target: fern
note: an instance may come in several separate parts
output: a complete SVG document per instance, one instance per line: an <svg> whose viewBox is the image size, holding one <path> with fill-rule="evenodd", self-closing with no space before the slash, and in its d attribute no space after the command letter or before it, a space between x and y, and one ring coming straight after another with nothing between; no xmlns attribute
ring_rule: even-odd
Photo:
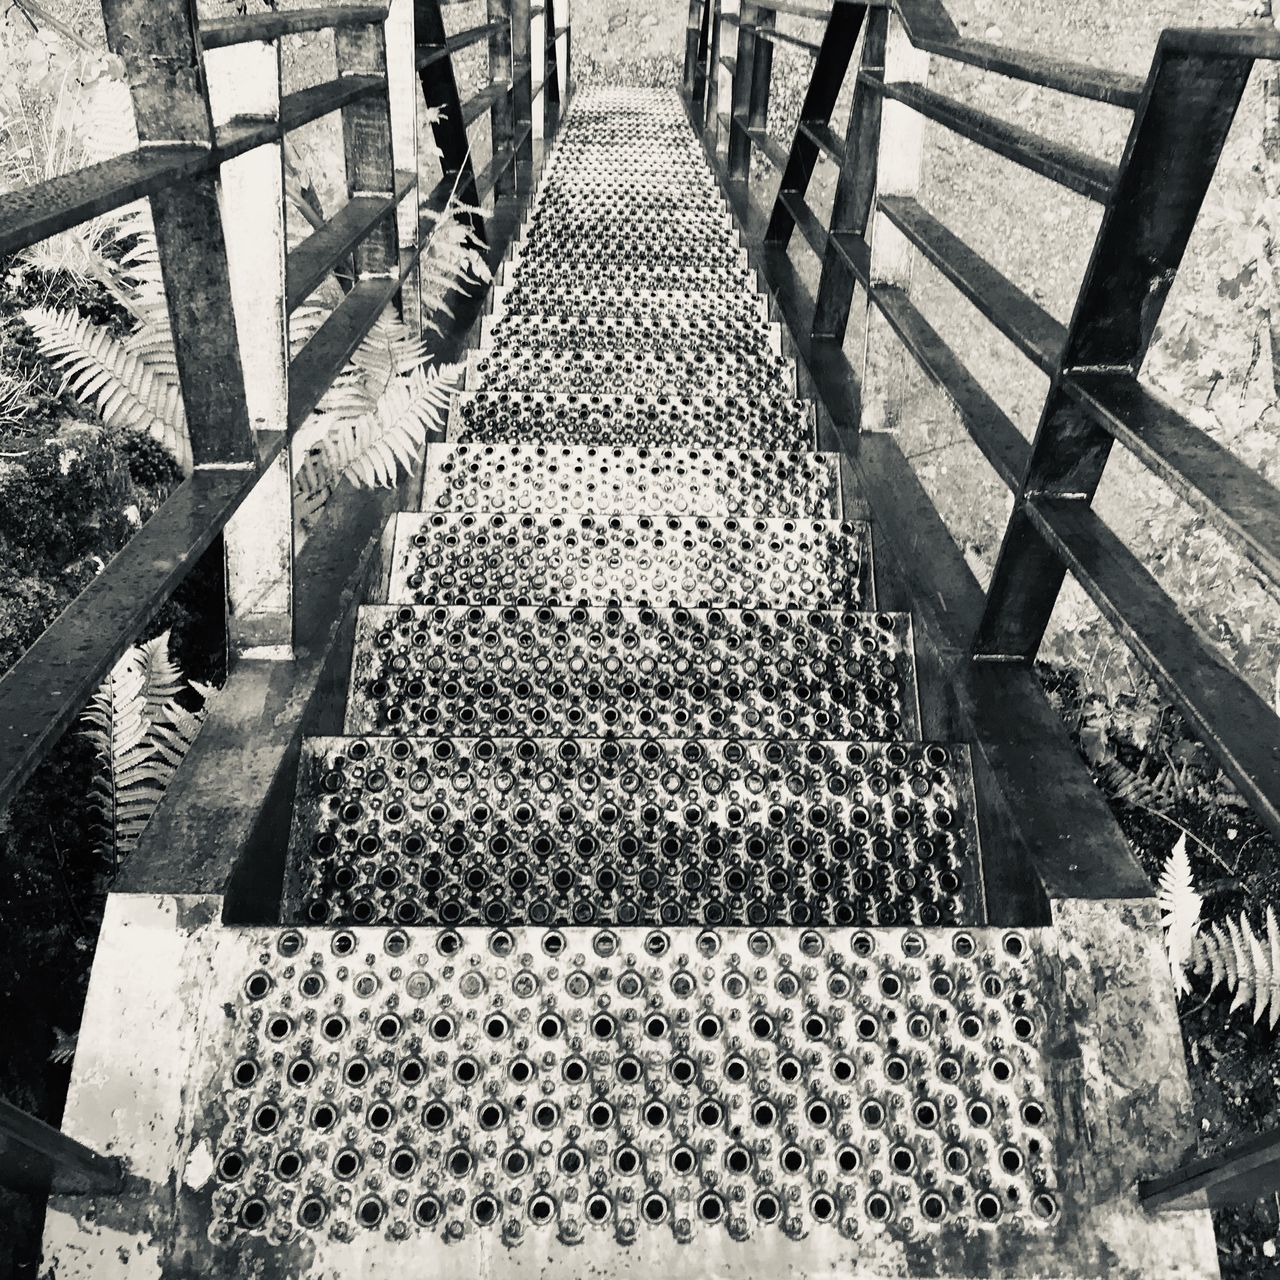
<svg viewBox="0 0 1280 1280"><path fill-rule="evenodd" d="M94 405L107 426L123 426L149 435L168 447L186 473L190 473L192 458L179 386L164 373L130 350L109 332L65 309L46 307L24 309L23 317L34 333L46 357L63 372L64 384L79 398Z"/></svg>
<svg viewBox="0 0 1280 1280"><path fill-rule="evenodd" d="M1193 884L1185 832L1177 841L1161 873L1157 898L1165 934L1165 945L1177 996L1189 991L1186 969L1191 960L1203 901Z"/></svg>
<svg viewBox="0 0 1280 1280"><path fill-rule="evenodd" d="M169 632L127 650L92 699L82 718L89 727L83 732L98 754L99 767L90 790L96 811L99 851L116 870L133 849L164 794L168 783L197 736L212 689L204 684L188 684L168 653ZM205 701L198 713L187 710L177 698L191 688Z"/></svg>
<svg viewBox="0 0 1280 1280"><path fill-rule="evenodd" d="M1280 1022L1280 928L1274 907L1268 904L1265 913L1264 934L1256 933L1243 911L1237 923L1229 919L1223 925L1215 924L1197 938L1194 945L1193 972L1199 975L1209 973L1211 992L1223 985L1234 995L1229 1012L1252 1005L1255 1024L1267 1013L1271 1030Z"/></svg>

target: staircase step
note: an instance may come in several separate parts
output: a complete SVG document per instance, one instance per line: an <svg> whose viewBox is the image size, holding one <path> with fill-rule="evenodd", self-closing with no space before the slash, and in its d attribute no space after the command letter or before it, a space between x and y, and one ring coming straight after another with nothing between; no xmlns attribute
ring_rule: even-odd
<svg viewBox="0 0 1280 1280"><path fill-rule="evenodd" d="M868 530L864 523L812 520L739 520L735 518L618 516L605 517L484 514L399 513L396 517L389 603L449 605L453 604L640 605L700 608L874 608Z"/></svg>
<svg viewBox="0 0 1280 1280"><path fill-rule="evenodd" d="M481 350L524 350L545 352L639 350L662 356L683 352L741 353L759 357L782 356L781 326L755 318L741 320L726 315L713 327L703 318L674 313L619 319L559 312L550 314L487 316L482 320L480 342Z"/></svg>
<svg viewBox="0 0 1280 1280"><path fill-rule="evenodd" d="M744 324L769 321L768 302L762 295L744 290L715 292L700 292L685 290L631 290L577 285L567 289L547 308L548 299L542 294L516 284L504 286L496 285L492 292L492 320L505 316L537 316L559 312L579 318L623 320L634 324L683 323L698 325Z"/></svg>
<svg viewBox="0 0 1280 1280"><path fill-rule="evenodd" d="M559 299L565 289L579 286L584 278L603 280L613 289L642 290L687 290L713 292L725 292L754 288L756 283L755 271L749 266L700 265L696 262L672 261L647 264L642 259L632 263L594 265L585 257L562 263L550 258L520 262L514 272L508 264L502 264L497 277L499 285L516 284L540 290L546 300L537 310L549 312L561 309Z"/></svg>
<svg viewBox="0 0 1280 1280"><path fill-rule="evenodd" d="M793 360L780 356L695 350L652 353L641 350L515 350L504 348L468 352L465 382L466 390L592 392L603 386L615 392L637 391L726 395L736 392L754 400L790 400L796 397L796 372Z"/></svg>
<svg viewBox="0 0 1280 1280"><path fill-rule="evenodd" d="M459 392L452 397L447 435L450 442L475 443L539 442L576 445L774 449L811 449L816 437L811 403L801 399L765 404L736 395L716 397L708 394L573 394L534 392Z"/></svg>
<svg viewBox="0 0 1280 1280"><path fill-rule="evenodd" d="M661 609L366 606L359 611L345 729L348 734L500 734L523 730L549 735L605 736L641 732L667 737L911 739L920 735L910 616L884 613Z"/></svg>
<svg viewBox="0 0 1280 1280"><path fill-rule="evenodd" d="M739 930L547 929L499 930L242 930L223 940L208 1003L220 1013L205 1052L207 1133L177 1185L197 1185L217 1169L209 1235L248 1252L278 1254L282 1232L313 1275L381 1274L475 1276L663 1275L685 1280L717 1276L1079 1274L1060 1216L1070 1139L1058 1116L1057 937L1049 930ZM358 1179L335 1177L333 1168L359 1168Z"/></svg>
<svg viewBox="0 0 1280 1280"><path fill-rule="evenodd" d="M604 236L571 240L552 230L533 235L524 243L512 247L503 266L508 279L519 280L525 267L536 272L552 266L562 274L588 269L670 272L680 268L702 268L724 273L742 273L749 269L747 250L718 231L702 237L692 236L678 240L665 238L659 241L625 237Z"/></svg>
<svg viewBox="0 0 1280 1280"><path fill-rule="evenodd" d="M328 737L304 741L282 919L287 923L542 924L977 924L983 915L968 749L937 744L648 739Z"/></svg>
<svg viewBox="0 0 1280 1280"><path fill-rule="evenodd" d="M554 512L601 515L644 514L836 519L841 515L838 461L835 454L791 452L565 446L436 444L427 446L422 511Z"/></svg>

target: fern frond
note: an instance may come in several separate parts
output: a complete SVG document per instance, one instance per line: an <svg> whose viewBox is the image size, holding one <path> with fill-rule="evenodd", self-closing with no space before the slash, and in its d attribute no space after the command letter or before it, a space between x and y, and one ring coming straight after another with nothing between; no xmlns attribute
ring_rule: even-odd
<svg viewBox="0 0 1280 1280"><path fill-rule="evenodd" d="M63 372L64 383L77 397L94 406L107 426L121 426L151 435L172 452L185 473L190 473L192 461L180 388L129 350L111 334L69 311L48 306L24 309L23 317L34 333L46 358Z"/></svg>
<svg viewBox="0 0 1280 1280"><path fill-rule="evenodd" d="M1187 838L1185 833L1179 837L1160 874L1157 900L1161 913L1167 955L1174 982L1175 994L1179 996L1190 990L1185 970L1192 959L1193 945L1198 928L1203 900L1193 884L1190 862L1187 852Z"/></svg>
<svg viewBox="0 0 1280 1280"><path fill-rule="evenodd" d="M1265 912L1263 936L1255 931L1246 914L1242 912L1238 922L1228 919L1221 926L1216 924L1197 938L1194 947L1193 971L1198 974L1209 971L1210 993L1223 985L1233 996L1228 1012L1252 1006L1253 1022L1259 1022L1265 1013L1273 1030L1280 1021L1280 924L1273 906L1268 905Z"/></svg>
<svg viewBox="0 0 1280 1280"><path fill-rule="evenodd" d="M170 630L137 647L142 678L143 705L141 714L148 724L154 723L169 703L175 699L185 686L185 680L177 664L170 655Z"/></svg>

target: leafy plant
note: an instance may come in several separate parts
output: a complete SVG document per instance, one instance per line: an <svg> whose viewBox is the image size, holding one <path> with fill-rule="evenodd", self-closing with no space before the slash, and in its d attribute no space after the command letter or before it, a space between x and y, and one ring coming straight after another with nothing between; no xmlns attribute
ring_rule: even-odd
<svg viewBox="0 0 1280 1280"><path fill-rule="evenodd" d="M159 803L172 776L195 741L214 690L208 685L187 681L169 654L169 631L150 641L129 648L93 697L83 717L89 727L84 734L97 752L99 767L91 790L98 817L99 850L115 870L133 849ZM200 709L194 712L183 704L194 693L200 701Z"/></svg>
<svg viewBox="0 0 1280 1280"><path fill-rule="evenodd" d="M191 453L180 387L170 373L172 345L164 346L158 359L145 349L135 350L106 330L62 307L37 307L23 310L23 318L36 336L47 359L64 374L64 385L80 399L94 407L108 427L123 427L144 433L164 444L187 473L191 466Z"/></svg>
<svg viewBox="0 0 1280 1280"><path fill-rule="evenodd" d="M1263 934L1257 933L1244 910L1237 921L1229 917L1200 931L1203 898L1194 886L1185 833L1178 840L1165 863L1160 876L1157 900L1161 911L1165 945L1177 996L1191 991L1186 972L1209 976L1209 994L1224 986L1233 996L1228 1013L1252 1005L1254 1023L1267 1014L1271 1030L1280 1022L1280 925L1273 905L1265 906Z"/></svg>

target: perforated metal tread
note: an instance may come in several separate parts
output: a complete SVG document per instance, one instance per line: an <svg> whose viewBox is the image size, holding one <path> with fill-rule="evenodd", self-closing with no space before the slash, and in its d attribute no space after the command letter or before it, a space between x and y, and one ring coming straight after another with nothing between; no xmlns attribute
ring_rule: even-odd
<svg viewBox="0 0 1280 1280"><path fill-rule="evenodd" d="M313 1265L337 1276L370 1239L407 1257L447 1245L458 1274L482 1274L478 1247L492 1260L577 1245L578 1274L606 1275L626 1257L639 1275L666 1274L662 1260L733 1247L743 1274L828 1274L852 1274L853 1259L889 1261L907 1256L965 1261L963 1274L997 1274L1010 1250L1040 1247L1061 1229L1057 1076L1051 1045L1054 934L1049 931L742 931L538 929L471 931L365 929L240 930L226 938L213 1004L221 1010L207 1142L215 1171L210 1238L216 1243L305 1241Z"/></svg>
<svg viewBox="0 0 1280 1280"><path fill-rule="evenodd" d="M484 350L571 351L640 350L662 356L680 351L709 351L779 356L783 353L781 327L758 319L740 320L728 315L718 317L713 325L706 317L675 313L651 313L647 316L622 319L555 313L512 314L482 319L480 346Z"/></svg>
<svg viewBox="0 0 1280 1280"><path fill-rule="evenodd" d="M470 351L467 356L465 386L467 390L593 392L604 386L617 393L636 391L701 394L719 397L735 394L751 399L790 400L796 397L796 374L793 360L772 354L702 350L670 350L657 354L641 350L615 349L595 352L579 350L516 350L505 348Z"/></svg>
<svg viewBox="0 0 1280 1280"><path fill-rule="evenodd" d="M920 735L911 629L908 614L753 611L390 606L366 606L359 612L345 725L347 734L500 734L523 730L549 735L605 736L640 732L669 737L912 739Z"/></svg>
<svg viewBox="0 0 1280 1280"><path fill-rule="evenodd" d="M554 302L555 311L583 318L608 318L628 323L662 323L669 320L694 325L745 324L753 321L768 322L768 300L760 295L742 290L727 292L701 292L686 290L628 290L580 284L565 289ZM542 310L544 299L540 293L514 286L495 285L491 293L492 310L490 319L508 316L534 317L549 313Z"/></svg>
<svg viewBox="0 0 1280 1280"><path fill-rule="evenodd" d="M737 395L634 393L465 392L453 395L447 432L450 443L524 443L534 439L547 444L622 446L805 450L813 448L816 436L811 403L801 399L765 404Z"/></svg>
<svg viewBox="0 0 1280 1280"><path fill-rule="evenodd" d="M396 518L389 603L434 604L646 605L697 608L874 608L868 529L862 523L806 520L752 520L704 517L473 515L399 513Z"/></svg>
<svg viewBox="0 0 1280 1280"><path fill-rule="evenodd" d="M934 744L662 739L337 737L304 741L282 914L284 922L475 924L956 924L982 920L982 894L967 749Z"/></svg>
<svg viewBox="0 0 1280 1280"><path fill-rule="evenodd" d="M753 288L756 281L755 271L750 266L703 266L694 261L671 260L647 265L643 262L625 263L608 262L598 258L583 257L561 263L549 258L522 261L515 270L504 262L497 275L499 285L517 284L540 293L544 301L536 310L555 311L565 289L580 285L584 278L594 279L612 289L633 290L688 290L708 292L723 292Z"/></svg>
<svg viewBox="0 0 1280 1280"><path fill-rule="evenodd" d="M837 455L822 453L548 445L441 444L428 446L421 508L425 511L485 511L577 513L603 515L632 513L785 518L839 518L842 513Z"/></svg>

